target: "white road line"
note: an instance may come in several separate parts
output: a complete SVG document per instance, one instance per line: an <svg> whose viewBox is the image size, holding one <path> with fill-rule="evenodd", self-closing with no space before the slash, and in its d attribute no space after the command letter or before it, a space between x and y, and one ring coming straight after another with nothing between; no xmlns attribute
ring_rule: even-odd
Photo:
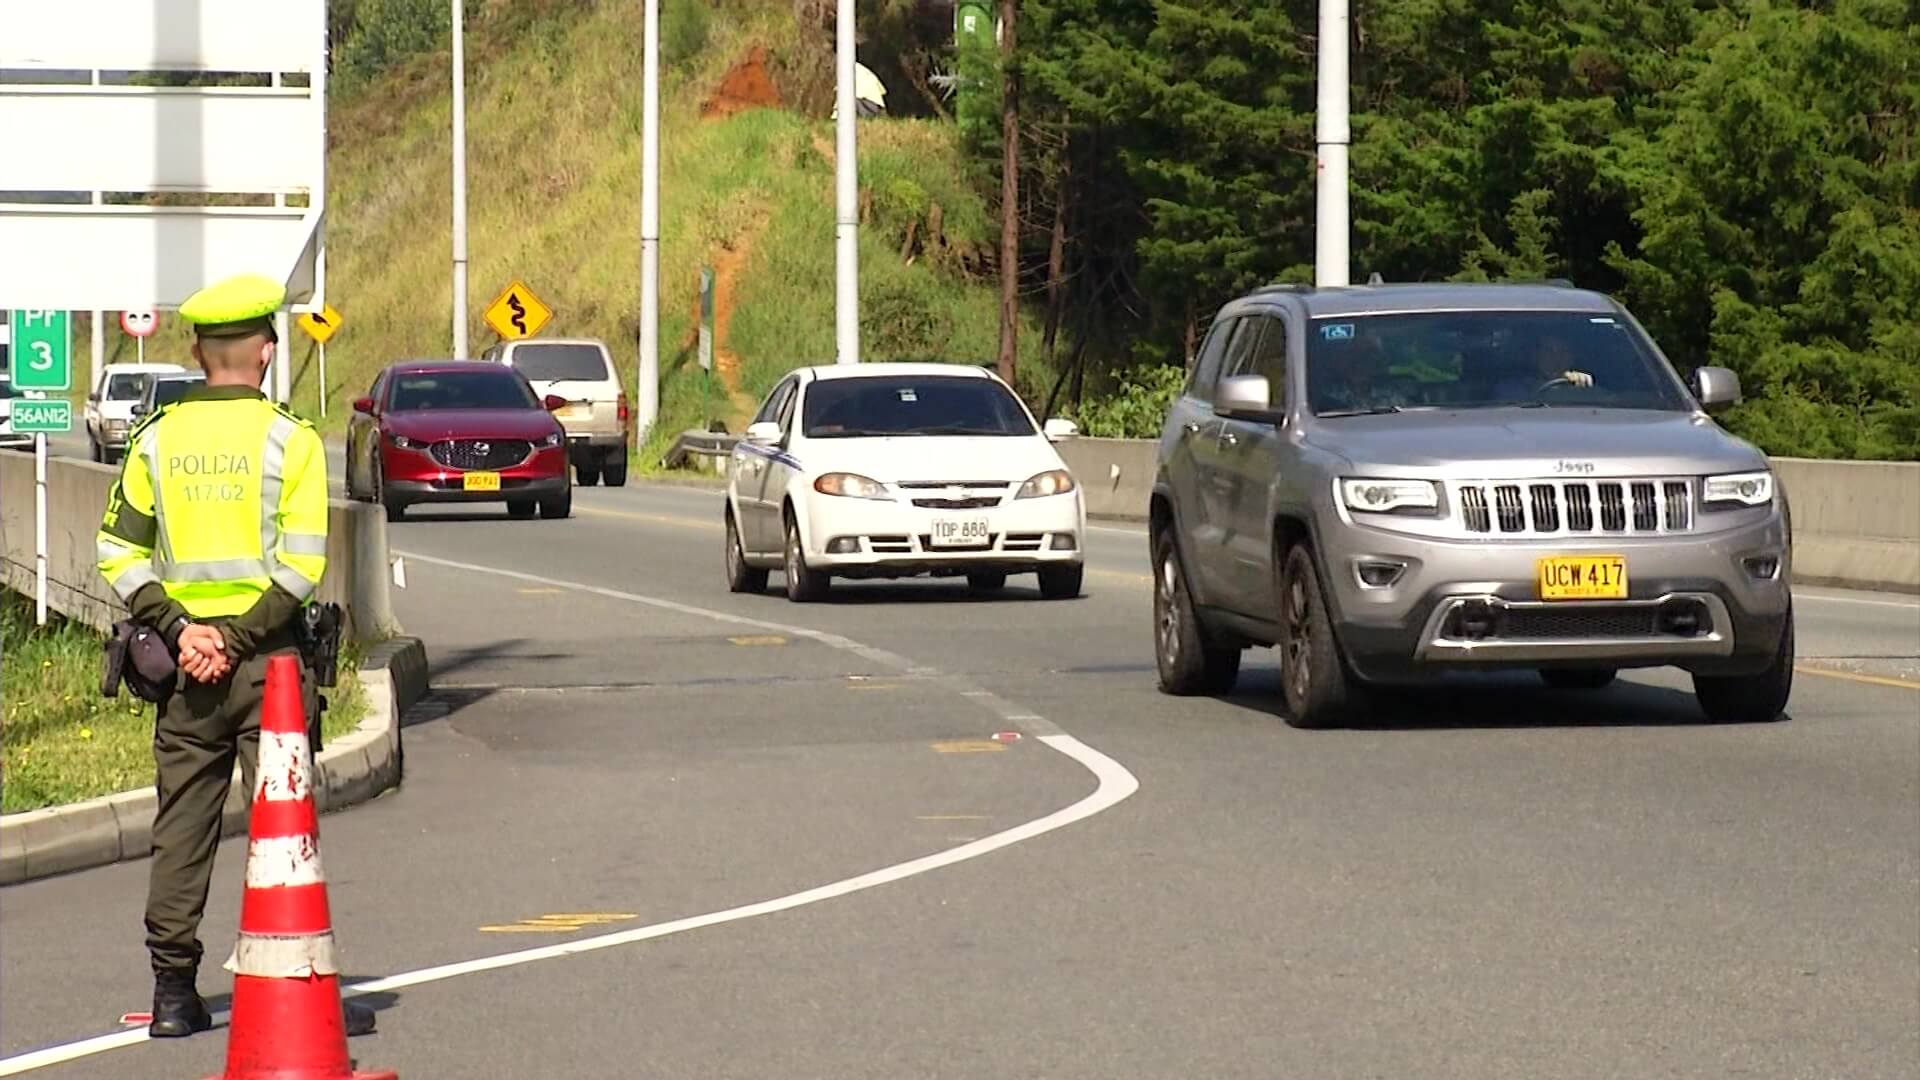
<svg viewBox="0 0 1920 1080"><path fill-rule="evenodd" d="M968 694L1006 722L1027 725L1038 741L1089 769L1098 782L1094 791L1071 805L1012 828L935 853L781 897L676 920L549 945L431 967L343 986L343 997L386 992L457 977L622 946L827 901L964 862L1071 825L1109 809L1138 791L1139 782L1124 766L1044 720L987 692ZM941 678L957 688L974 690L955 677L834 634L744 617L656 598L406 552L394 553L420 562L549 585L732 623L774 629L827 644L914 674ZM0 1077L15 1075L149 1041L146 1029L137 1028L24 1053L0 1060ZM214 1012L216 1027L228 1023L230 1011Z"/></svg>
<svg viewBox="0 0 1920 1080"><path fill-rule="evenodd" d="M1920 613L1920 603L1873 599L1869 598L1806 592L1794 590L1795 599L1801 601L1813 601L1894 608Z"/></svg>

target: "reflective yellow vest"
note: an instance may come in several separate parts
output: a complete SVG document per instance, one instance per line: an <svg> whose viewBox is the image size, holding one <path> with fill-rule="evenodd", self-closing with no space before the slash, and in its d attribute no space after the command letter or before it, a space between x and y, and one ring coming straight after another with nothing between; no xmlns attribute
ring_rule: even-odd
<svg viewBox="0 0 1920 1080"><path fill-rule="evenodd" d="M325 568L328 500L324 446L311 425L246 388L200 388L154 415L130 435L122 477L110 495L97 542L98 569L124 602L149 583L160 582L169 596L198 618L242 615L275 583L303 604L315 594Z"/></svg>

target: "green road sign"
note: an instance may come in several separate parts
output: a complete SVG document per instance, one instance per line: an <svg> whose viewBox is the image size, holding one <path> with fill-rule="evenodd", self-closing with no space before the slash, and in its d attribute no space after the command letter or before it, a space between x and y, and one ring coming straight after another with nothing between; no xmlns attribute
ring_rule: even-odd
<svg viewBox="0 0 1920 1080"><path fill-rule="evenodd" d="M69 311L13 309L11 313L11 381L17 390L66 391L71 388L71 340Z"/></svg>
<svg viewBox="0 0 1920 1080"><path fill-rule="evenodd" d="M14 431L21 434L53 434L69 432L72 428L71 403L64 400L14 398L11 411L11 424Z"/></svg>

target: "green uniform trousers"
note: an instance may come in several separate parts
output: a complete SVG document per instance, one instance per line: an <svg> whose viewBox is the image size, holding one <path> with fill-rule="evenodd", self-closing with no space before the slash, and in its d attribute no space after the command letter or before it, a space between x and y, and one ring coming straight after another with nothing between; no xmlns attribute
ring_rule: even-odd
<svg viewBox="0 0 1920 1080"><path fill-rule="evenodd" d="M181 673L178 691L158 710L153 746L157 768L157 813L152 832L153 847L146 918L147 942L154 970L192 971L198 968L204 950L196 935L208 897L224 806L237 758L249 804L255 780L262 705L268 657L297 649L291 629L267 635L256 654L237 664L226 680L204 685ZM318 736L318 690L304 662L300 666L306 725L311 736Z"/></svg>

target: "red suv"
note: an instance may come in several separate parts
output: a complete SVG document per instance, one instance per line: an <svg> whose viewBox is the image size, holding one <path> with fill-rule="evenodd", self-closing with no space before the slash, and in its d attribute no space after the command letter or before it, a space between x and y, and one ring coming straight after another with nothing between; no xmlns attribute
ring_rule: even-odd
<svg viewBox="0 0 1920 1080"><path fill-rule="evenodd" d="M569 517L572 487L564 430L552 412L567 403L559 396L538 397L524 377L509 368L468 361L404 362L387 367L376 379L368 395L354 402L355 413L348 428L345 475L348 498L384 503L391 521L402 518L408 506L419 503L505 502L512 517Z"/></svg>

